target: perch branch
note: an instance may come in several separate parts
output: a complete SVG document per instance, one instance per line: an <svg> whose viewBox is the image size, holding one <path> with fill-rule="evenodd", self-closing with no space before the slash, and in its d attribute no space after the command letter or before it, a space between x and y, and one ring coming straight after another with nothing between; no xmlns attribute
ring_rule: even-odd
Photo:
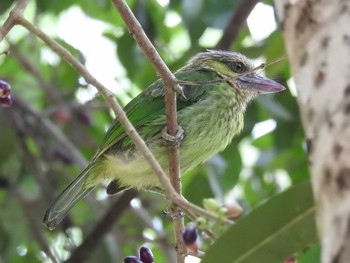
<svg viewBox="0 0 350 263"><path fill-rule="evenodd" d="M174 137L179 130L179 127L177 121L176 95L175 89L181 92L182 91L176 82L176 79L165 63L161 58L152 43L147 36L142 27L124 0L113 0L112 2L119 12L130 32L154 68L157 73L163 81L165 90L165 98L167 133ZM181 196L181 187L179 153L179 143L168 146L169 173L169 177L174 190ZM182 241L182 234L184 230L184 221L182 217L180 218L174 218L174 228L177 252L177 262L179 263L184 262L184 255L187 250ZM172 205L172 208L176 213L177 207Z"/></svg>
<svg viewBox="0 0 350 263"><path fill-rule="evenodd" d="M150 164L153 170L158 177L168 195L169 199L180 207L187 213L194 213L216 221L220 220L218 216L199 207L190 203L179 195L175 191L163 170L147 146L128 119L123 109L110 92L98 81L93 77L89 71L63 47L23 17L19 17L17 22L44 42L55 52L68 63L84 77L85 81L98 89L100 93L114 112L118 120L124 128L127 134L132 140L137 148L145 157L145 158ZM229 220L222 221L229 224L233 223Z"/></svg>
<svg viewBox="0 0 350 263"><path fill-rule="evenodd" d="M120 105L109 91L109 90L93 77L87 69L63 47L30 22L23 17L21 16L16 18L16 22L35 35L44 42L56 53L76 70L80 73L87 83L97 88L108 104L114 112L118 120L122 125L128 135L133 141L135 145L145 157L145 158L150 164L153 170L158 177L164 188L171 202L175 203L187 213L201 215L209 219L217 221L220 220L218 216L199 207L190 203L178 194L174 189L166 175L157 161L145 143L139 135L128 119L124 111ZM233 223L229 220L223 220L222 223Z"/></svg>

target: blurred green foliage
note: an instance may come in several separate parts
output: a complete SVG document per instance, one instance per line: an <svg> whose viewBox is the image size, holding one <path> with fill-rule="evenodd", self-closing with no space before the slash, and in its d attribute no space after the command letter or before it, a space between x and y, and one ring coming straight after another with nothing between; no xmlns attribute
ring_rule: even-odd
<svg viewBox="0 0 350 263"><path fill-rule="evenodd" d="M16 102L13 107L0 109L0 262L51 262L46 255L49 250L59 262L69 257L69 252L82 242L95 223L116 197L105 199L103 187L75 207L70 215L55 232L50 232L41 225L44 211L53 199L78 173L81 165L73 161L67 149L56 140L50 129L42 126L42 120L47 120L54 128L63 132L68 142L75 146L87 159L91 158L113 117L102 99L98 95L84 104L79 97L79 90L87 93L91 90L71 67L59 58L55 63L45 58L46 46L34 36L15 27L0 45L0 51L11 49L11 56L0 56L0 78L11 84ZM196 168L183 178L183 193L187 199L199 205L204 198L213 197L228 203L234 195L247 213L264 202L269 202L271 197L309 178L308 163L303 132L296 99L287 88L285 92L262 97L251 103L246 113L244 130L225 151ZM191 56L215 45L205 46L200 40L208 29L222 32L239 2L235 0L209 0L199 1L187 0L159 1L132 0L128 2L153 43L170 68L174 71L185 64ZM116 79L121 84L118 99L123 104L158 78L125 26L109 0L92 0L56 1L38 0L31 2L27 9L33 14L31 20L41 25L48 20L57 21L71 8L80 8L85 15L96 22L103 22L106 28L100 35L112 42L115 47L115 56L121 67ZM95 250L89 262L120 262L125 256L135 254L140 246L146 242L152 248L157 262L170 262L173 249L172 221L160 212L168 205L162 196L142 192L140 196L141 208L134 208L123 215ZM281 32L277 29L261 41L255 42L245 24L229 49L245 54L249 58L270 61L285 54ZM287 59L265 68L265 74L286 86L291 77ZM273 120L276 125L270 132L255 138L252 132L256 124L267 120ZM85 64L85 55L78 47L66 42L55 34L51 35ZM256 218L262 225L274 225L274 218L286 211L274 211L274 216L264 216L264 211ZM316 246L309 252L300 254L303 263L314 262L320 253ZM0 5L0 22L5 21L13 1L2 1ZM254 229L247 225L243 237L239 236L237 240L254 236ZM293 245L285 241L281 235L278 240L281 246L288 247ZM288 210L288 200L281 198L281 206ZM42 30L57 31L54 24ZM98 53L99 48L91 38L91 44ZM285 250L300 255L292 247ZM204 247L210 246L210 242L204 238ZM229 249L235 244L226 244L223 250ZM315 236L311 232L310 241ZM246 220L243 215L239 221ZM106 67L105 71L114 71Z"/></svg>

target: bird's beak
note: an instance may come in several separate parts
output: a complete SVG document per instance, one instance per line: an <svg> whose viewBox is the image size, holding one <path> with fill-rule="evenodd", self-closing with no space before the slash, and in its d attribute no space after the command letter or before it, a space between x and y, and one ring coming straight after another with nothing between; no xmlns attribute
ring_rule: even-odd
<svg viewBox="0 0 350 263"><path fill-rule="evenodd" d="M238 78L238 80L242 82L242 84L248 88L257 90L259 93L263 94L279 92L285 90L285 87L274 81L270 79L261 76L257 76L245 75Z"/></svg>

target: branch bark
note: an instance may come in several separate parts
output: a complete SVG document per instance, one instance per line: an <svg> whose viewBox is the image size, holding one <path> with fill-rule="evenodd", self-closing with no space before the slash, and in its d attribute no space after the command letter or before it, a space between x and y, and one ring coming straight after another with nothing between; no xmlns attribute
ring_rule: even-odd
<svg viewBox="0 0 350 263"><path fill-rule="evenodd" d="M221 38L215 47L215 49L219 49L226 50L230 49L231 44L233 43L237 36L241 28L245 22L246 22L247 18L255 6L259 1L260 0L241 0L237 7L234 10L231 17L229 22L224 30L223 34Z"/></svg>
<svg viewBox="0 0 350 263"><path fill-rule="evenodd" d="M65 263L85 262L91 255L94 250L102 240L102 239L112 226L121 216L125 210L129 208L130 202L133 198L137 196L138 192L133 189L128 190L110 206L108 210L102 218L97 223L93 229L85 238L82 244L75 249L72 253L70 257Z"/></svg>
<svg viewBox="0 0 350 263"><path fill-rule="evenodd" d="M134 15L124 0L113 0L112 2L119 12L127 26L130 32L137 42L149 60L156 71L163 81L165 90L165 102L167 122L167 133L172 136L175 136L179 130L179 127L177 121L176 96L175 88L181 92L181 88L176 84L176 79L175 77L161 58ZM171 183L177 193L181 196L181 187L179 154L179 143L168 146L169 168L169 175ZM184 256L187 250L182 241L182 234L184 231L184 221L182 217L180 218L174 218L174 227L176 242L176 247L178 252L177 257L177 262L179 263L184 262ZM177 211L176 206L171 209Z"/></svg>
<svg viewBox="0 0 350 263"><path fill-rule="evenodd" d="M17 23L16 19L22 15L28 3L28 0L18 0L14 8L10 13L8 18L6 19L4 23L0 28L0 43L4 38Z"/></svg>

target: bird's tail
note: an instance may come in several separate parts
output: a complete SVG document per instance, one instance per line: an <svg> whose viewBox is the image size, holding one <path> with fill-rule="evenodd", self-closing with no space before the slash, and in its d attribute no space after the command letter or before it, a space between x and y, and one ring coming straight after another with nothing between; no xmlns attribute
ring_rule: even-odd
<svg viewBox="0 0 350 263"><path fill-rule="evenodd" d="M45 226L51 230L53 230L56 226L67 214L76 203L83 198L93 190L94 186L86 188L85 185L86 179L89 174L91 168L89 165L64 191L63 191L51 205L46 212L44 218L43 222Z"/></svg>

